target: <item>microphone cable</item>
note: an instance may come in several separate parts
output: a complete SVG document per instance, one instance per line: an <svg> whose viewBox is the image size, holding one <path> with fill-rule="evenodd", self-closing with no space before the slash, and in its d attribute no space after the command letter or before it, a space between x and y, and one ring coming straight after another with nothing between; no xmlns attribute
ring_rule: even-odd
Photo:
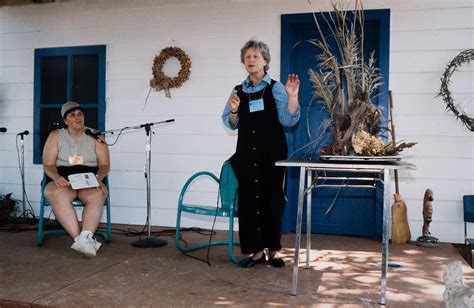
<svg viewBox="0 0 474 308"><path fill-rule="evenodd" d="M105 141L105 136L103 140L98 137L101 135L106 135L103 133L94 133L91 129L87 128L84 129L84 133L88 136L89 136L102 143L108 146L114 146L118 141L120 137L124 130L128 128L129 127L123 127L119 132L116 138L113 143L110 144Z"/></svg>
<svg viewBox="0 0 474 308"><path fill-rule="evenodd" d="M118 134L116 138L112 144L107 144L110 146L114 146L118 141L122 133L127 129L129 128L127 127L125 127L121 129Z"/></svg>

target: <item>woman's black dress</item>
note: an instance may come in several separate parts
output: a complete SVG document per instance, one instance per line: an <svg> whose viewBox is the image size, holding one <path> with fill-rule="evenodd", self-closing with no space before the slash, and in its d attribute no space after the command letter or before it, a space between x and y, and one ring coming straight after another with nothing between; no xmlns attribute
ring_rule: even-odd
<svg viewBox="0 0 474 308"><path fill-rule="evenodd" d="M283 182L285 171L285 167L276 167L274 162L287 158L287 143L283 128L279 121L275 102L272 92L272 88L276 81L272 80L270 85L258 92L252 93L246 93L242 91L242 85L236 86L237 94L241 100L238 110L239 121L238 126L238 138L236 152L231 158L231 163L239 182L238 197L239 234L242 254L256 253L268 247L270 251L281 250L281 229L284 204L284 193ZM263 98L263 110L250 112L250 101L254 102Z"/></svg>

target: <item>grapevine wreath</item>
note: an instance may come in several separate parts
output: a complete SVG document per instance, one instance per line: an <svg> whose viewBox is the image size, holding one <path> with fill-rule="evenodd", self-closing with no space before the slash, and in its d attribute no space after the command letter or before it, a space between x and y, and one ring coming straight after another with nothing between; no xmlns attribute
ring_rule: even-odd
<svg viewBox="0 0 474 308"><path fill-rule="evenodd" d="M455 105L454 100L451 95L449 88L450 83L450 79L453 74L458 68L464 64L469 64L470 61L474 59L474 49L469 49L463 51L457 56L448 64L446 69L441 79L441 88L439 94L442 98L446 104L446 109L450 110L454 113L457 118L461 120L464 125L471 131L474 131L474 118L468 116L465 112Z"/></svg>
<svg viewBox="0 0 474 308"><path fill-rule="evenodd" d="M191 60L187 54L181 49L177 47L166 47L160 51L160 54L154 58L152 69L153 79L150 80L150 87L158 91L164 90L167 97L171 98L169 90L171 88L179 88L183 83L189 79L190 73L191 64ZM168 59L174 57L178 59L180 63L180 69L176 77L170 77L164 74L163 69L164 65Z"/></svg>

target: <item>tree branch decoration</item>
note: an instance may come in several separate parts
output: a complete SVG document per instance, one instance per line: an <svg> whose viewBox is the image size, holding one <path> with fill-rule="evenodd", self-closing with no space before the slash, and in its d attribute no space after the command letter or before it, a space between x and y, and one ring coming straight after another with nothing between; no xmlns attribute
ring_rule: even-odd
<svg viewBox="0 0 474 308"><path fill-rule="evenodd" d="M364 60L364 20L362 4L357 0L353 14L353 18L348 18L348 11L339 10L333 2L333 12L321 15L328 26L331 34L335 41L337 48L333 51L327 41L315 14L313 16L321 39L307 40L321 51L315 56L320 62L318 71L309 69L309 77L316 97L322 99L323 105L329 114L331 122L324 127L332 127L332 143L329 153L327 147L323 147L326 154L343 155L367 155L371 156L394 155L406 148L413 146L415 143L402 143L396 144L393 139L389 144L385 144L379 134L382 130L380 123L381 111L372 103L372 99L378 96L378 90L383 83L381 74L377 66L374 51L371 52L367 61Z"/></svg>
<svg viewBox="0 0 474 308"><path fill-rule="evenodd" d="M168 47L161 50L160 54L154 58L152 69L152 73L154 78L150 80L150 87L157 91L164 90L167 97L171 98L169 88L179 88L183 83L189 79L191 66L191 60L187 54L181 49L177 47ZM176 77L172 78L164 74L163 68L167 60L173 57L178 59L180 63L180 69Z"/></svg>
<svg viewBox="0 0 474 308"><path fill-rule="evenodd" d="M464 64L469 64L470 61L474 59L474 49L469 49L463 51L457 56L448 64L446 69L442 76L441 81L441 87L438 96L441 96L443 100L446 104L446 109L451 111L455 114L456 118L460 120L470 131L474 131L474 118L468 116L460 107L455 104L450 92L449 87L451 81L450 80L452 76L457 69Z"/></svg>

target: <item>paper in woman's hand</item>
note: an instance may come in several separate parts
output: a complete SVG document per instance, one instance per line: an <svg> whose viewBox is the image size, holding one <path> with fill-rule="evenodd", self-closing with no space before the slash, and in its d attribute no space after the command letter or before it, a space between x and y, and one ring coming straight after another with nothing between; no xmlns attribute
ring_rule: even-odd
<svg viewBox="0 0 474 308"><path fill-rule="evenodd" d="M100 185L99 184L96 177L93 173L89 172L90 173L84 173L72 174L68 176L68 178L72 188L76 190L88 188L98 187Z"/></svg>

